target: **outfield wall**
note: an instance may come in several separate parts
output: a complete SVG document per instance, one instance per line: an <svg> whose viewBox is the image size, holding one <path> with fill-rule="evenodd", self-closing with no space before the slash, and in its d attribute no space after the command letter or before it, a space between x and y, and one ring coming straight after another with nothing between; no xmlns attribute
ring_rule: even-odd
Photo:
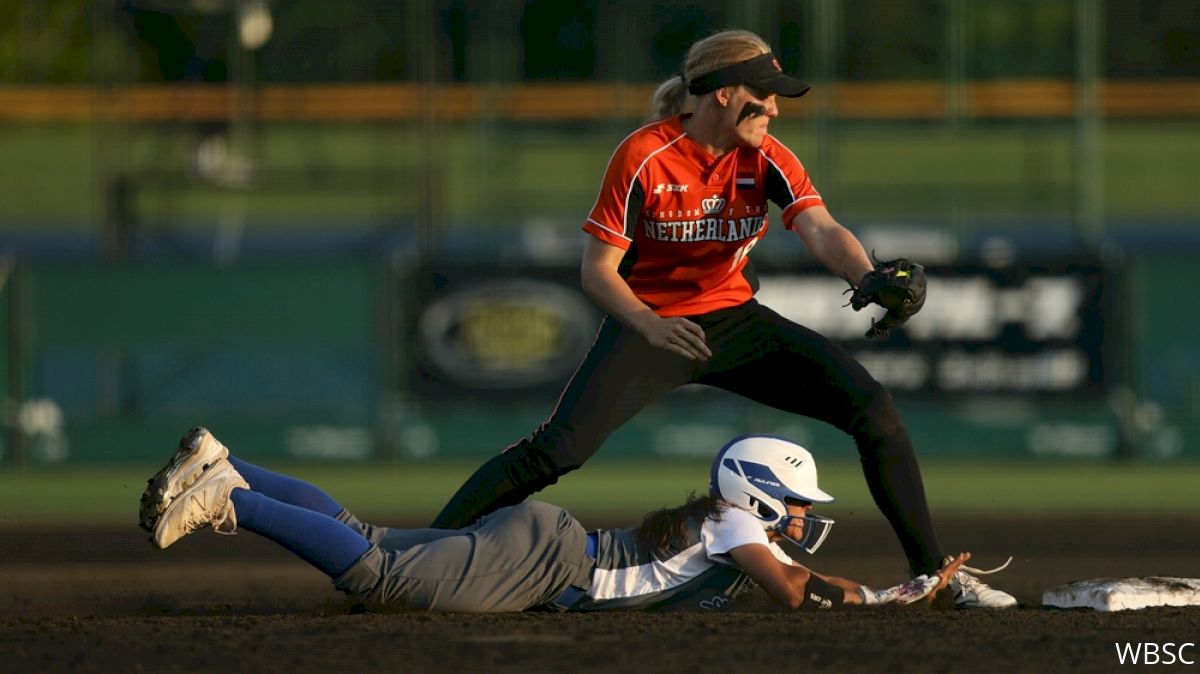
<svg viewBox="0 0 1200 674"><path fill-rule="evenodd" d="M267 456L346 460L410 460L486 456L531 431L550 411L573 356L557 376L486 395L429 387L428 347L418 343L419 295L411 264L399 257L376 263L293 259L221 266L198 262L113 265L91 262L30 262L17 267L3 291L4 396L8 401L2 463L125 462L159 457L190 424L205 424ZM1112 267L1100 324L1078 333L1106 353L1101 379L1063 390L908 390L892 383L921 453L941 457L1194 459L1200 457L1200 351L1194 341L1200 319L1179 307L1178 293L1193 272L1192 254L1137 254ZM708 452L715 439L745 431L782 433L822 447L852 449L848 439L824 425L773 411L721 392L689 387L648 408L610 440L603 452L616 456L674 456ZM484 322L490 330L510 330L499 357L540 369L547 361L529 358L559 336L554 325L523 332ZM932 303L908 331L921 334L920 322L940 320ZM845 308L847 334L868 319ZM968 312L978 297L961 295L952 299ZM594 314L576 316L583 330Z"/></svg>

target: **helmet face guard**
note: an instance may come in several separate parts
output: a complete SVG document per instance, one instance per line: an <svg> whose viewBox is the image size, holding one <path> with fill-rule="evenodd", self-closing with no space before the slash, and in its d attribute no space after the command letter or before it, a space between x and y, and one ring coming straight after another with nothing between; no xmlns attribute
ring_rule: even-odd
<svg viewBox="0 0 1200 674"><path fill-rule="evenodd" d="M799 518L789 515L785 515L774 528L776 532L808 553L813 554L822 545L829 533L835 521L831 518L810 514ZM798 540L787 535L787 530L794 519L804 520L803 537Z"/></svg>

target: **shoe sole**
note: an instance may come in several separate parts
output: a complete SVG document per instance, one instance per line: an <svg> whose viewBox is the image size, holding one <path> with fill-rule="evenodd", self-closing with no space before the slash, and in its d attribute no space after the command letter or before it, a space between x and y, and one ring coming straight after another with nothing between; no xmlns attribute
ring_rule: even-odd
<svg viewBox="0 0 1200 674"><path fill-rule="evenodd" d="M956 610L999 610L1018 607L1018 602L1014 601L1010 603L990 604L975 603L969 602L955 603Z"/></svg>
<svg viewBox="0 0 1200 674"><path fill-rule="evenodd" d="M249 489L248 485L232 465L221 459L214 461L212 467L195 473L196 479L166 504L163 512L156 522L150 540L158 548L165 549L184 537L210 525L218 533L233 533L236 529L236 516L229 508L229 496L234 488ZM172 523L178 529L171 531L171 512L173 508L191 508L194 516L176 520ZM214 484L218 484L224 491L224 499L219 506L211 501L212 493L204 492ZM203 513L205 517L202 522L196 522L195 512ZM227 521L231 527L223 531L218 527Z"/></svg>
<svg viewBox="0 0 1200 674"><path fill-rule="evenodd" d="M153 532L159 518L172 501L194 484L209 467L228 456L228 450L214 438L211 445L216 451L203 452L204 440L213 436L204 427L195 427L187 432L181 439L175 452L165 467L148 480L148 486L141 496L139 512L139 524L144 530Z"/></svg>
<svg viewBox="0 0 1200 674"><path fill-rule="evenodd" d="M954 608L961 610L972 610L1003 609L1016 607L1019 602L1009 594L1007 599L988 602L982 601L978 599L965 600L958 596L954 596Z"/></svg>

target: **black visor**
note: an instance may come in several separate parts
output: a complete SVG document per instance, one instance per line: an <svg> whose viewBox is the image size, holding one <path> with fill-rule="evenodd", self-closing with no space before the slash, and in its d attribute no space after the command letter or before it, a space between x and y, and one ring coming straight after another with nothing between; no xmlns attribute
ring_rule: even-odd
<svg viewBox="0 0 1200 674"><path fill-rule="evenodd" d="M786 97L798 97L804 95L810 88L809 84L783 73L773 53L766 53L754 58L727 66L698 77L688 83L688 91L693 95L705 94L726 86L745 84L770 93Z"/></svg>

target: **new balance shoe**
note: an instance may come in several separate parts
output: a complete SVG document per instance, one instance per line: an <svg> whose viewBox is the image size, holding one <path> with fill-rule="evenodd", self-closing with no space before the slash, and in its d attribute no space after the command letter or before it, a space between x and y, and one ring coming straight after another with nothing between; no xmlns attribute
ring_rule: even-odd
<svg viewBox="0 0 1200 674"><path fill-rule="evenodd" d="M181 538L206 526L211 526L219 533L234 534L237 526L235 509L230 498L232 490L236 488L249 489L249 485L228 460L222 458L201 472L194 483L171 500L156 522L151 539L157 547L165 549Z"/></svg>
<svg viewBox="0 0 1200 674"><path fill-rule="evenodd" d="M1008 608L1016 606L1018 602L1015 597L1005 592L995 589L978 579L975 575L987 575L998 572L1006 568L1012 561L1011 557L1002 565L994 569L984 570L963 566L956 572L949 585L953 592L955 608Z"/></svg>
<svg viewBox="0 0 1200 674"><path fill-rule="evenodd" d="M173 500L198 480L203 472L229 455L229 450L204 427L195 427L185 433L168 463L148 481L148 485L141 497L139 512L139 526L148 531L153 531L159 518Z"/></svg>

